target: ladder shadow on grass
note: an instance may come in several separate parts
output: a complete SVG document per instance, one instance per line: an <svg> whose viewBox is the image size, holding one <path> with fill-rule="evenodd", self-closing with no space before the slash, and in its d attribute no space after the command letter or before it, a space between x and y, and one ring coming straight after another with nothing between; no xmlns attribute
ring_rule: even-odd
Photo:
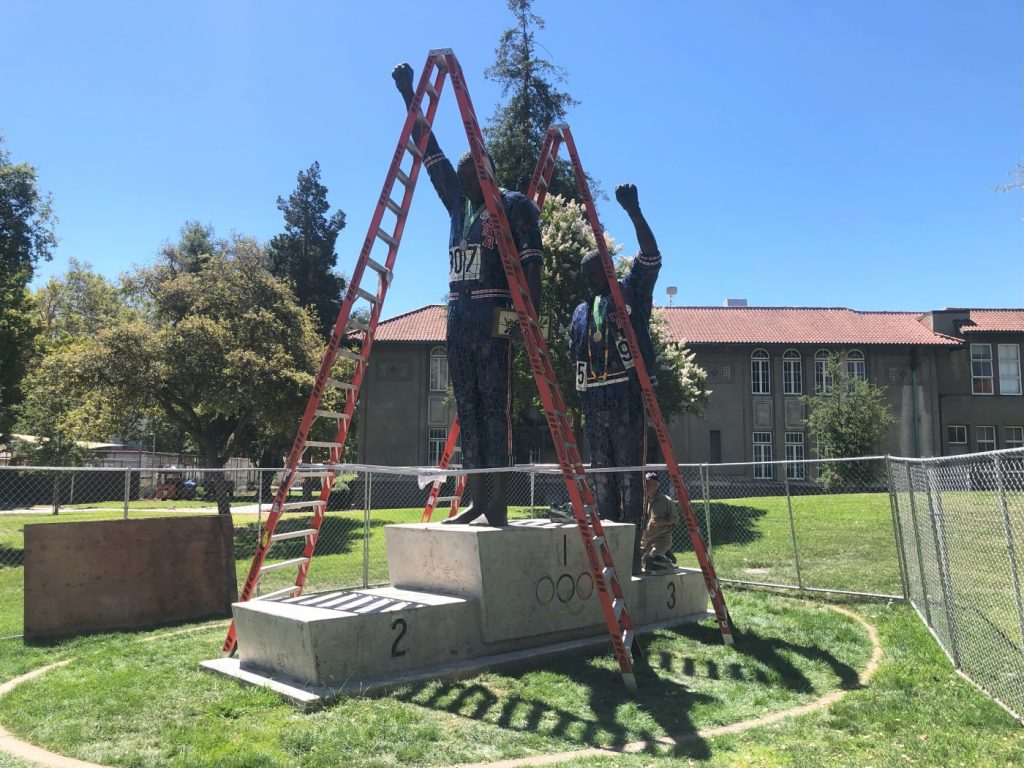
<svg viewBox="0 0 1024 768"><path fill-rule="evenodd" d="M688 689L684 684L662 677L641 660L635 666L639 690L633 694L624 687L619 670L597 667L592 661L605 658L605 651L600 651L576 658L566 657L547 662L553 674L564 676L584 691L568 693L568 698L575 702L584 696L587 704L574 709L568 702L564 705L548 703L539 699L546 684L542 679L530 686L538 694L498 696L483 683L471 681L438 681L410 686L398 692L394 698L432 710L441 710L470 719L485 722L498 727L575 743L582 747L596 747L618 750L633 742L646 742L645 751L664 755L666 747L656 741L666 735L693 734L692 738L668 748L671 755L700 759L710 756L706 743L698 736L689 714L695 704L712 704L718 700L713 696ZM645 728L631 727L620 718L623 707L633 703L636 718L654 720L662 730L659 734ZM515 665L523 673L544 671L544 667Z"/></svg>
<svg viewBox="0 0 1024 768"><path fill-rule="evenodd" d="M785 655L786 651L829 666L839 679L841 689L859 688L859 672L824 649L749 632L736 632L735 651L755 664L717 661L650 650L651 636L643 638L644 652L635 656L634 667L639 688L635 694L624 689L619 671L595 666L594 661L604 656L599 651L580 658L562 658L535 666L519 665L520 671L543 673L545 669L568 678L571 686L584 689L561 693L569 699L586 697L586 706L543 702L545 680L538 680L529 686L537 695L497 696L485 683L470 681L438 681L406 687L394 696L398 700L484 722L504 728L577 743L582 747L621 749L631 742L644 742L646 753L701 759L710 757L710 747L699 735L690 713L695 705L726 704L720 698L688 688L684 678L730 679L740 684L757 683L807 695L819 694L811 680ZM707 647L722 646L721 634L715 626L689 625L668 631ZM660 732L624 723L630 709L639 720L654 720ZM667 735L678 742L670 746L657 743ZM560 696L552 689L548 698ZM775 672L772 681L765 669Z"/></svg>

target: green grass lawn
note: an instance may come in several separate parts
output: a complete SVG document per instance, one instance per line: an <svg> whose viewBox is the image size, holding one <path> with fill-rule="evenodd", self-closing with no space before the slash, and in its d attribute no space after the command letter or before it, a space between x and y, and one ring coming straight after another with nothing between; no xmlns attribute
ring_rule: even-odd
<svg viewBox="0 0 1024 768"><path fill-rule="evenodd" d="M888 493L848 494L792 496L792 511L796 537L796 555L786 497L760 497L714 501L710 503L711 549L718 577L724 579L798 586L797 556L800 564L800 583L806 587L902 595L899 566ZM684 554L680 564L697 567L684 525L678 525L674 533L676 551ZM706 530L704 504L697 501L694 508L702 529Z"/></svg>
<svg viewBox="0 0 1024 768"><path fill-rule="evenodd" d="M115 766L323 766L444 765L644 742L650 746L644 755L568 760L561 765L865 766L1008 766L1024 762L1024 729L955 674L912 610L902 604L847 603L878 628L885 655L878 673L867 688L857 688L856 677L870 655L869 640L859 624L815 601L733 589L727 594L739 632L735 648L725 648L711 622L653 633L645 639L645 658L638 666L639 692L626 693L610 652L485 673L470 680L418 684L381 699L345 699L321 711L304 715L270 693L198 671L197 661L217 655L223 625L200 625L190 634L161 632L97 636L43 648L26 648L14 640L0 644L0 680L54 659L72 659L71 664L21 685L0 702L0 720L16 734L66 755ZM840 687L851 692L827 710L749 732L666 748L655 745L656 738L743 720L804 703Z"/></svg>

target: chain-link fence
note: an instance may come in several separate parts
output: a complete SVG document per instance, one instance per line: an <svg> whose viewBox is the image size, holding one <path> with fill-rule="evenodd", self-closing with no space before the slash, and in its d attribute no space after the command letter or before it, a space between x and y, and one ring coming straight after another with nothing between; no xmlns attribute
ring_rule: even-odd
<svg viewBox="0 0 1024 768"><path fill-rule="evenodd" d="M895 519L908 596L958 670L1020 718L1024 718L1024 609L1021 589L1022 547L1024 534L1024 448L1007 451L923 460L891 459L889 465L894 501Z"/></svg>
<svg viewBox="0 0 1024 768"><path fill-rule="evenodd" d="M681 467L697 523L722 580L789 588L897 595L902 592L883 460L862 459L857 461L695 465ZM282 471L270 469L0 467L0 598L20 603L25 524L232 513L238 578L244 580ZM420 522L434 470L430 469L348 466L334 478L306 590L386 584L388 575L383 529L386 524ZM568 507L568 494L557 465L527 465L506 470L510 514L514 517L546 517ZM269 553L270 565L299 557L306 539L300 535L274 544ZM698 566L684 523L674 530L674 554L680 565ZM313 477L292 486L289 502L320 498L322 479ZM258 587L262 594L293 583L294 569L269 570ZM611 471L615 475L633 474L638 488L644 470L658 471L662 493L675 496L663 465ZM308 527L308 515L286 512L275 532L298 532ZM21 610L0 610L0 636L16 633ZM449 472L440 490L441 499L453 495L458 472ZM441 501L432 519L447 516L449 504Z"/></svg>
<svg viewBox="0 0 1024 768"><path fill-rule="evenodd" d="M720 580L730 583L910 599L959 670L1018 716L1024 716L1024 610L1021 587L1024 534L1024 449L924 460L869 458L845 460L681 466L692 509ZM25 524L232 513L238 581L244 582L282 472L270 469L0 467L0 638L21 633L23 589L23 533ZM306 587L306 591L378 585L389 581L384 529L387 524L421 522L430 485L439 476L434 469L346 466L334 478ZM510 517L549 517L567 509L568 495L557 465L527 465L506 469ZM301 555L309 508L304 515L287 512L278 524L276 533L296 532L270 548L267 564L283 564ZM673 533L674 555L680 566L697 567L686 527L681 521ZM295 566L268 571L258 587L263 594L294 584ZM292 486L289 502L321 498L321 478L309 478ZM663 465L613 471L617 474L657 471L661 493L675 496ZM454 495L458 471L449 471L440 486L441 499ZM447 516L450 503L442 500L432 515L435 522Z"/></svg>

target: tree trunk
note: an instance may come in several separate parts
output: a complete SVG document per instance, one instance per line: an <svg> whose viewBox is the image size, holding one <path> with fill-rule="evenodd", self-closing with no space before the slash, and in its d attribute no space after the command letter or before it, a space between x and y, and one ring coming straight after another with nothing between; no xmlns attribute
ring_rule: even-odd
<svg viewBox="0 0 1024 768"><path fill-rule="evenodd" d="M204 482L204 496L216 499L218 514L228 516L231 512L231 499L233 495L233 484L226 473L222 471L205 473ZM215 454L207 454L204 462L208 468L222 468L226 462L226 459Z"/></svg>

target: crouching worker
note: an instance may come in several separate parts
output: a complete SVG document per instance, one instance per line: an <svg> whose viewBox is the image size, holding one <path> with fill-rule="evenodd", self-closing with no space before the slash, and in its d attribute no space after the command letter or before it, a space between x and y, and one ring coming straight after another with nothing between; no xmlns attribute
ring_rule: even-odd
<svg viewBox="0 0 1024 768"><path fill-rule="evenodd" d="M641 542L643 570L648 573L662 573L674 571L676 567L672 553L672 535L675 524L679 521L679 510L677 504L668 496L660 493L657 473L650 472L645 475L645 511L646 525Z"/></svg>

